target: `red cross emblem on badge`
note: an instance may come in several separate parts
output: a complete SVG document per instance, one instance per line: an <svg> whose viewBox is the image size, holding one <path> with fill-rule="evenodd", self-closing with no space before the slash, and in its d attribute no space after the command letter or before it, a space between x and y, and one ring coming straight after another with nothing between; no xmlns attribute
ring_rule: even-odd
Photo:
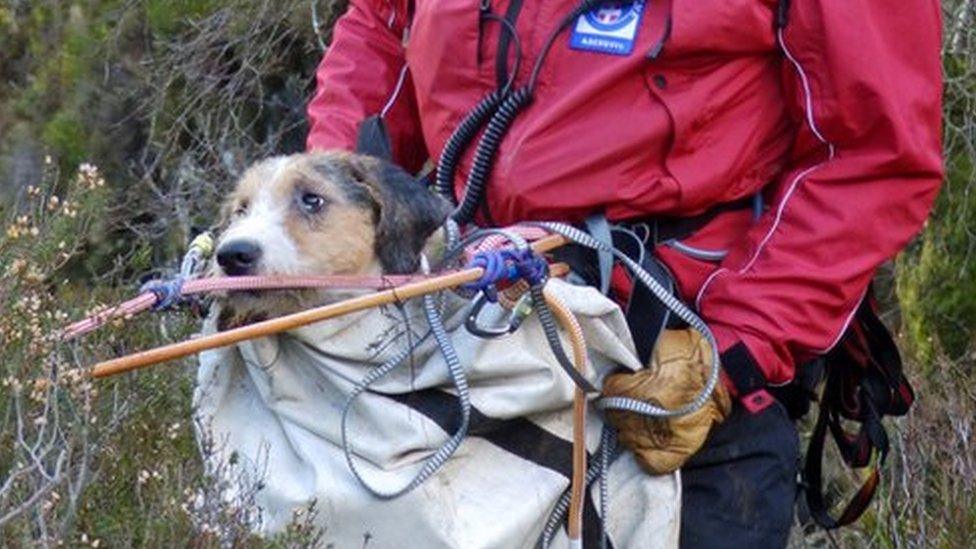
<svg viewBox="0 0 976 549"><path fill-rule="evenodd" d="M600 23L607 24L612 24L618 21L623 16L623 10L618 6L614 6L610 7L601 7L594 16Z"/></svg>

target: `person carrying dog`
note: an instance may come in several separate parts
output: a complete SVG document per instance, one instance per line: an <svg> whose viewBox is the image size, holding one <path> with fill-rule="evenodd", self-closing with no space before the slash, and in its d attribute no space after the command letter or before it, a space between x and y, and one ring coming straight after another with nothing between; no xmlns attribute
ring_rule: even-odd
<svg viewBox="0 0 976 549"><path fill-rule="evenodd" d="M876 357L890 340L870 313L869 285L878 267L898 252L922 227L942 182L941 126L940 6L936 0L911 0L895 5L877 0L701 0L697 1L351 0L318 71L318 89L308 108L310 149L354 149L364 120L380 120L394 160L415 174L428 162L440 163L438 184L462 196L468 186L479 185L484 197L474 215L478 224L505 226L530 219L582 223L602 218L629 228L670 276L676 293L699 312L717 337L723 368L722 382L708 405L688 417L652 422L622 411L608 416L646 471L659 474L682 468L682 547L782 547L787 543L798 489L799 447L789 389L840 348L862 341ZM694 331L643 329L631 282L614 268L608 282L627 310L636 344L656 341L652 369L607 378L603 394L634 397L669 407L681 405L704 384L709 348ZM865 430L869 450L885 445L874 428ZM894 368L893 391L911 402ZM857 418L877 417L876 397Z"/></svg>

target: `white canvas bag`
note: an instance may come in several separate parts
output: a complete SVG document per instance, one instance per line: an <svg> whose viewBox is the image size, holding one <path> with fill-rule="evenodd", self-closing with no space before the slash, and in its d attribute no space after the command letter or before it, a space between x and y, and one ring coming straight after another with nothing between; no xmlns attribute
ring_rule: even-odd
<svg viewBox="0 0 976 549"><path fill-rule="evenodd" d="M296 510L316 500L316 524L324 528L324 542L338 548L395 548L518 548L535 546L552 509L569 484L573 383L557 364L535 315L529 316L515 333L491 340L475 337L462 327L469 303L448 297L443 318L468 377L473 411L469 436L445 466L414 491L392 500L376 498L361 486L350 472L342 450L340 418L347 396L367 372L415 341L427 328L419 301L350 315L286 333L202 353L194 398L198 438L205 441L207 467L239 490L252 490L258 509L253 528L266 535L282 530ZM371 485L390 491L406 485L424 463L454 431L459 414L448 371L434 341L424 341L413 358L376 383L355 402L349 415L349 442L359 470ZM612 463L608 477L608 532L614 547L672 547L677 545L681 488L677 474L657 477L644 474L627 451ZM596 386L614 367L638 368L632 344L621 309L594 289L553 280L548 284L577 316L585 334L592 369L587 375ZM599 492L595 485L589 489L585 525L589 536L598 536ZM588 448L596 451L602 423L591 409L588 420ZM508 312L491 305L482 313L483 323L503 322ZM552 546L565 547L569 544L561 528ZM213 331L213 314L205 329Z"/></svg>

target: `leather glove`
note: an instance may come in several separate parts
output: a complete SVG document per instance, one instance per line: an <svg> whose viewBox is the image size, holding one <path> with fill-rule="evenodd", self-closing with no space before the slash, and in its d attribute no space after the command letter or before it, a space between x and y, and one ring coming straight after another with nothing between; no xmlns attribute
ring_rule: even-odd
<svg viewBox="0 0 976 549"><path fill-rule="evenodd" d="M711 351L707 340L693 329L680 330L665 330L656 346L651 363L647 369L635 372L615 374L608 377L604 383L603 396L627 397L648 402L670 410L688 404L705 386L711 366ZM668 419L652 418L626 411L607 411L607 418L618 430L619 441L635 453L638 462L645 471L651 474L665 474L677 470L703 445L711 429L727 417L731 409L731 397L720 380L712 395L702 408L687 415Z"/></svg>

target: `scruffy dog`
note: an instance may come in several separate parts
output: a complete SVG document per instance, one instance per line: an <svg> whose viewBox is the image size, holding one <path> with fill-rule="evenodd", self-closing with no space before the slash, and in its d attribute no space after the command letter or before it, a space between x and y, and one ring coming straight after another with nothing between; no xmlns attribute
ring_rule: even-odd
<svg viewBox="0 0 976 549"><path fill-rule="evenodd" d="M532 547L573 477L572 435L574 384L555 361L537 314L528 316L519 329L503 338L478 338L460 325L470 310L468 301L447 291L442 304L447 338L420 339L425 327L421 303L412 300L399 311L376 309L312 324L284 335L251 340L201 353L193 404L194 424L207 469L214 472L217 497L262 536L286 532L297 516L322 530L320 546L377 547ZM435 234L450 206L401 170L374 158L334 152L297 155L264 161L247 171L229 201L227 226L217 244L215 276L409 273L418 269L420 253L435 252ZM608 476L613 497L607 500L608 534L617 547L677 547L681 487L677 475L648 476L629 452L610 462ZM639 369L622 311L596 289L551 279L549 288L576 314L587 343L587 369L593 383L621 367ZM207 333L340 298L334 292L230 293L204 326ZM388 497L423 480L417 471L437 472L419 489ZM571 547L562 528L555 529L554 547ZM492 305L494 320L502 320L508 313ZM591 412L587 425L596 426L601 419ZM455 434L465 440L454 454Z"/></svg>
<svg viewBox="0 0 976 549"><path fill-rule="evenodd" d="M372 157L342 152L313 152L272 158L259 162L245 172L225 205L223 229L216 250L215 276L360 274L367 275L412 273L417 270L419 255L430 237L443 222L450 210L448 203L401 169L388 162ZM224 327L241 324L302 309L322 302L325 296L316 291L233 292L223 303L220 325Z"/></svg>

